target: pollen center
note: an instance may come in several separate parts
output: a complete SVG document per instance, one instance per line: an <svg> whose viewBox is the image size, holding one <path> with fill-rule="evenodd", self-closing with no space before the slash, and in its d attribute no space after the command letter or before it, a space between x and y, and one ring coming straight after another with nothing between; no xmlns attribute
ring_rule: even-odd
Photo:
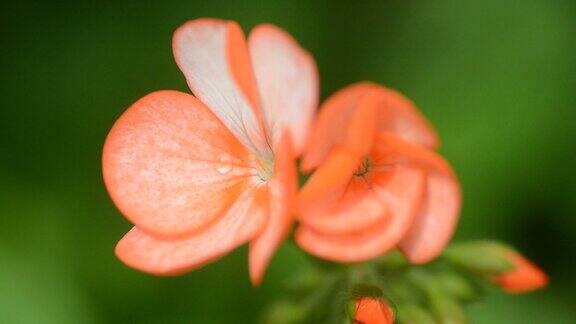
<svg viewBox="0 0 576 324"><path fill-rule="evenodd" d="M264 182L268 180L272 177L274 170L274 160L272 156L268 157L263 157L257 158L256 175L260 180Z"/></svg>
<svg viewBox="0 0 576 324"><path fill-rule="evenodd" d="M354 176L363 177L371 170L372 165L372 161L370 157L365 157L362 162L356 170L354 174Z"/></svg>

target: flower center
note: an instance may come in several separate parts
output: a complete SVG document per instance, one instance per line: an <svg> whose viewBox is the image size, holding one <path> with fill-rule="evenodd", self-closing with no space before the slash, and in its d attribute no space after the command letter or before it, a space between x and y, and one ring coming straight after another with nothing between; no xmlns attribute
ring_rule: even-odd
<svg viewBox="0 0 576 324"><path fill-rule="evenodd" d="M363 177L371 170L372 165L372 161L370 157L365 157L359 167L357 168L354 174L354 176Z"/></svg>
<svg viewBox="0 0 576 324"><path fill-rule="evenodd" d="M273 156L267 156L265 157L257 157L256 159L257 163L256 170L257 171L256 176L263 182L267 181L272 177L274 170L274 161Z"/></svg>

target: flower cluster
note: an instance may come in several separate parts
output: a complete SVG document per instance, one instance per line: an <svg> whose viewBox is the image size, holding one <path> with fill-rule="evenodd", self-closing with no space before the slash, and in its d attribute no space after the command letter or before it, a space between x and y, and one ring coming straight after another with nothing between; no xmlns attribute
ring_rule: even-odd
<svg viewBox="0 0 576 324"><path fill-rule="evenodd" d="M322 104L317 115L319 86L317 69L313 57L288 34L276 26L265 24L256 26L246 38L236 22L216 19L198 19L184 24L173 35L174 58L194 95L176 91L157 91L138 100L117 120L106 140L103 152L103 175L109 194L120 211L135 226L117 243L116 254L122 262L139 270L158 275L178 275L214 261L241 245L249 243L249 274L254 285L260 284L273 254L297 222L294 239L301 248L315 256L340 263L353 263L373 260L395 249L400 250L411 264L428 263L441 254L451 237L458 221L461 202L460 186L451 166L435 151L440 142L433 128L411 101L398 92L370 82L353 84L335 93ZM391 322L392 314L383 301L360 298L356 299L357 317L380 316L383 322ZM509 290L520 290L528 275L521 267L516 274L493 276L493 280ZM310 177L300 189L296 162L300 158L300 171ZM524 258L514 256L515 262L526 265Z"/></svg>

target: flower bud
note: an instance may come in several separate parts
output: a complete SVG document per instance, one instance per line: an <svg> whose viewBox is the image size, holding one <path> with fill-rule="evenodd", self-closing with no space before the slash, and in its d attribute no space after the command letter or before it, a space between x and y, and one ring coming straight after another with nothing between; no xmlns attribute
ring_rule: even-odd
<svg viewBox="0 0 576 324"><path fill-rule="evenodd" d="M375 324L390 324L394 323L394 313L390 307L383 298L360 297L354 301L354 313L353 315L354 323Z"/></svg>
<svg viewBox="0 0 576 324"><path fill-rule="evenodd" d="M548 277L541 269L517 252L511 250L507 254L508 259L514 266L513 270L498 274L493 276L492 280L504 290L511 293L523 293L539 289L545 286L548 282Z"/></svg>
<svg viewBox="0 0 576 324"><path fill-rule="evenodd" d="M519 293L531 291L544 287L548 281L547 275L534 264L512 248L505 245L494 242L486 241L477 241L466 243L458 244L451 247L446 251L445 256L452 263L485 276L485 278L498 285L505 291L513 293Z"/></svg>

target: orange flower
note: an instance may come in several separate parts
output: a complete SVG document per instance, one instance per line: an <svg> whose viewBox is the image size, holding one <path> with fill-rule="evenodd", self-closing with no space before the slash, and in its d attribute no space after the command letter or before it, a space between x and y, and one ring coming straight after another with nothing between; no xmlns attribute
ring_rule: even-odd
<svg viewBox="0 0 576 324"><path fill-rule="evenodd" d="M103 173L106 186L114 202L125 217L136 225L121 239L116 248L116 255L126 264L142 271L160 275L175 275L197 268L222 256L244 243L250 242L249 262L251 281L259 285L270 258L289 230L292 220L292 209L297 183L293 159L302 152L310 122L317 104L318 84L316 67L313 58L286 33L273 25L257 25L246 42L242 30L235 22L213 19L198 19L185 24L176 31L173 41L173 49L176 60L195 96L175 91L160 91L149 94L132 105L115 123L105 142L103 156Z"/></svg>
<svg viewBox="0 0 576 324"><path fill-rule="evenodd" d="M355 305L355 312L354 323L361 324L390 324L394 323L394 316L393 312L386 302L382 299L378 299L366 297L363 297L356 300Z"/></svg>
<svg viewBox="0 0 576 324"><path fill-rule="evenodd" d="M330 260L342 262L360 262L376 257L398 246L412 263L428 262L439 254L452 236L458 217L460 205L460 188L452 169L441 157L432 151L438 144L438 139L433 129L412 104L398 92L370 83L359 83L341 90L327 100L322 106L303 159L302 168L307 171L318 168L299 194L299 216L300 224L295 237L298 244L309 253Z"/></svg>
<svg viewBox="0 0 576 324"><path fill-rule="evenodd" d="M511 250L506 253L514 268L514 270L493 276L492 280L504 290L511 293L522 293L540 289L547 285L548 281L547 275L537 266L517 252Z"/></svg>

